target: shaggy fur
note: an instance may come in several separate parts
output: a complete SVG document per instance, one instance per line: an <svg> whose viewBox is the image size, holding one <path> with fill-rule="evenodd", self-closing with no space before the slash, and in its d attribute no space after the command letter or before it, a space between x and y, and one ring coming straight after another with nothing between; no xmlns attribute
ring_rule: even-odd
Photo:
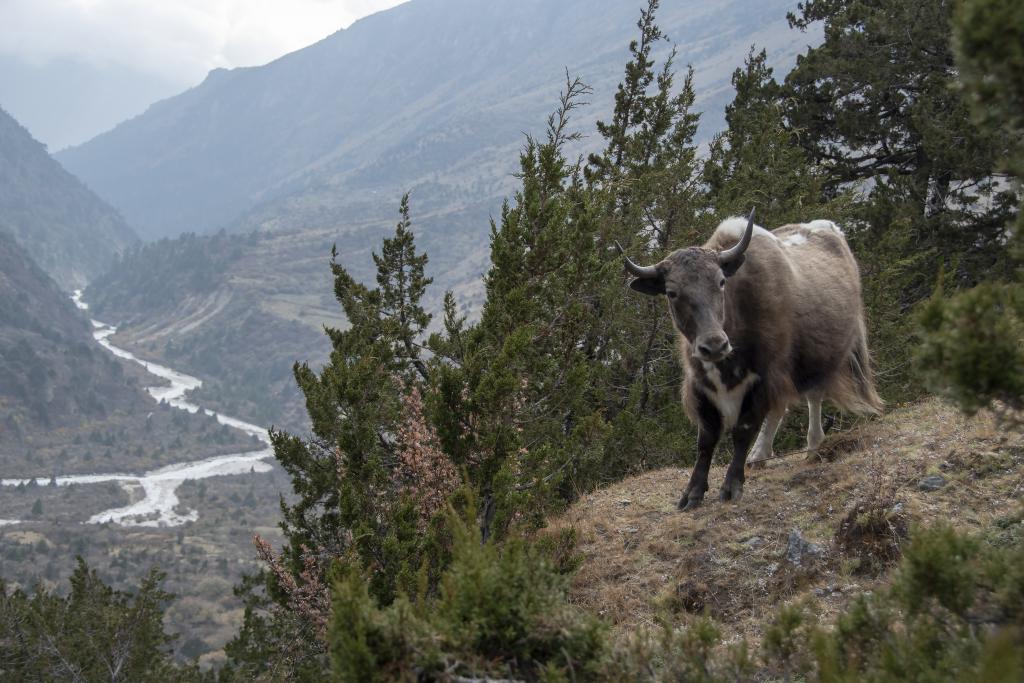
<svg viewBox="0 0 1024 683"><path fill-rule="evenodd" d="M807 443L812 451L820 442L820 424L813 413L826 398L846 410L859 413L877 413L883 407L872 379L857 264L840 229L829 220L783 226L771 232L755 226L749 248L735 263L719 265L718 253L737 244L747 227L746 218L724 220L704 246L678 250L657 265L657 277L635 279L630 286L646 294L667 294L670 314L679 332L679 347L684 368L683 401L686 413L699 428L697 465L679 506L690 509L703 499L711 456L723 430L731 429L736 451L720 496L725 500L738 499L742 492L745 460L755 435L769 416L758 445L769 452L774 432L787 407L804 396L813 410ZM724 344L725 354L714 351Z"/></svg>

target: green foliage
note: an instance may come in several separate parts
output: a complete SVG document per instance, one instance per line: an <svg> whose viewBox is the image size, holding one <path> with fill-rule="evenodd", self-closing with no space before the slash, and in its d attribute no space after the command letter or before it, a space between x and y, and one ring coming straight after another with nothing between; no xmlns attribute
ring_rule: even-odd
<svg viewBox="0 0 1024 683"><path fill-rule="evenodd" d="M31 595L18 590L12 592L0 591L0 669L5 680L32 681L68 680L95 681L184 681L201 679L196 669L175 666L168 649L174 638L163 631L164 608L171 596L159 588L165 575L155 569L150 572L136 591L129 593L112 590L79 558L77 567L70 578L70 592L64 597L38 586Z"/></svg>
<svg viewBox="0 0 1024 683"><path fill-rule="evenodd" d="M566 603L567 578L556 571L547 558L521 539L511 539L500 547L492 541L482 542L473 514L463 518L453 512L447 516L453 537L451 565L442 575L437 596L419 595L416 599L403 595L384 608L368 594L366 578L350 563L336 573L328 638L335 681L435 680L455 675L509 677L527 680L560 680L566 675L587 679L601 662L605 646L603 626Z"/></svg>
<svg viewBox="0 0 1024 683"><path fill-rule="evenodd" d="M149 313L175 309L180 304L191 297L207 295L223 283L227 266L241 256L240 244L243 239L255 244L265 237L258 232L243 238L222 232L208 236L186 233L174 239L165 239L128 249L118 259L116 265L91 282L86 296L92 307L104 315L119 316L125 311L145 311Z"/></svg>
<svg viewBox="0 0 1024 683"><path fill-rule="evenodd" d="M940 289L921 311L920 318L924 339L917 352L917 361L923 375L928 378L931 388L952 398L961 408L970 413L994 404L1018 410L1024 407L1024 292L1019 285L992 283L983 283L950 299L944 299Z"/></svg>
<svg viewBox="0 0 1024 683"><path fill-rule="evenodd" d="M771 226L802 222L825 215L843 225L850 198L842 195L842 201L825 202L823 192L826 173L822 168L813 164L798 143L802 131L790 129L786 119L784 93L767 64L767 52L751 49L743 66L734 72L732 81L736 94L731 104L727 105L725 115L728 128L713 138L703 173L718 216L723 217L746 214L752 206L757 208L759 222Z"/></svg>
<svg viewBox="0 0 1024 683"><path fill-rule="evenodd" d="M701 617L680 628L666 623L652 632L637 633L625 644L616 648L594 680L609 681L684 681L688 683L736 683L753 680L757 669L744 642L724 648L720 647L723 632L710 618Z"/></svg>
<svg viewBox="0 0 1024 683"><path fill-rule="evenodd" d="M1003 131L1013 148L1009 166L1012 172L1019 177L1024 175L1024 4L1010 0L964 0L957 3L954 15L954 46L961 72L961 84L967 94L973 112L978 122L992 130Z"/></svg>
<svg viewBox="0 0 1024 683"><path fill-rule="evenodd" d="M432 416L444 449L466 470L481 500L484 535L503 535L517 525L538 526L547 515L585 491L635 470L677 461L694 439L678 405L679 374L675 361L675 333L658 304L627 295L621 264L610 247L615 240L632 245L655 245L659 254L673 245L695 242L700 193L693 141L698 116L690 111L694 97L691 73L678 90L674 85L673 53L656 72L652 52L663 37L653 18L659 3L650 1L639 22L640 38L633 43L611 121L597 124L607 147L584 163L565 159L564 148L580 136L570 129L571 118L590 90L577 79L568 79L557 110L548 120L546 140L529 137L519 159L522 188L503 208L500 222L492 226L491 267L485 279L487 297L478 323L468 327L455 316L453 299L447 299L444 333L432 336Z"/></svg>
<svg viewBox="0 0 1024 683"><path fill-rule="evenodd" d="M921 312L920 319L924 340L918 353L919 366L932 388L951 397L964 410L972 413L988 405L1019 410L1024 406L1024 292L1021 285L988 282L943 300L940 289ZM1018 185L1024 169L1024 115L1020 112L1024 96L1024 7L1011 0L969 0L960 3L954 16L954 42L962 75L960 87L967 94L976 122L1005 141L1004 155L998 162L1019 177L1013 182ZM1005 219L1005 229L1020 250L1020 228L1024 226L1024 212L1018 212L1016 227L1012 229L1009 218Z"/></svg>
<svg viewBox="0 0 1024 683"><path fill-rule="evenodd" d="M803 605L785 605L780 608L765 630L763 644L765 659L781 669L784 680L791 680L793 670L800 668L802 655L806 645L810 614Z"/></svg>
<svg viewBox="0 0 1024 683"><path fill-rule="evenodd" d="M1024 659L1019 655L1024 636L1020 628L1022 614L1020 610L1021 586L1014 573L1007 574L1006 569L1024 562L1024 548L1002 549L980 544L977 540L959 534L949 527L941 525L915 531L893 586L875 595L859 597L838 622L834 631L820 631L813 636L818 680L829 682L852 681L884 682L909 680L954 681L1020 680L1024 673Z"/></svg>
<svg viewBox="0 0 1024 683"><path fill-rule="evenodd" d="M318 676L325 664L321 620L325 618L317 598L333 558L347 557L368 581L368 596L389 605L402 590L411 591L423 571L435 581L445 548L443 525L432 524L424 530L414 502L396 472L403 466L406 433L418 442L435 440L428 425L410 425L402 407L427 371L416 344L430 320L419 302L430 280L423 275L427 259L415 251L407 196L402 202L394 237L384 240L380 255L375 254L378 287L372 289L358 282L333 258L335 293L351 326L346 330L326 329L333 347L330 361L318 374L305 365L295 365L295 376L304 395L313 428L313 438L305 439L280 431L270 433L276 457L291 478L295 499L281 504L286 545L280 560L265 552L272 569L243 588L248 607L243 630L227 649L238 671L253 674L284 666L296 675Z"/></svg>

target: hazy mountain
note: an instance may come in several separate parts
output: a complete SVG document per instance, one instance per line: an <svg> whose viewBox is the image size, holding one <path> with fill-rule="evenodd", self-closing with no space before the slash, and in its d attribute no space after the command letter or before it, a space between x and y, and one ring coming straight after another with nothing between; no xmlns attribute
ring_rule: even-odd
<svg viewBox="0 0 1024 683"><path fill-rule="evenodd" d="M66 290L80 287L109 266L117 255L138 239L119 214L55 161L41 144L4 110L0 109L0 230L8 230L43 269Z"/></svg>
<svg viewBox="0 0 1024 683"><path fill-rule="evenodd" d="M83 145L60 153L57 158L124 214L146 239L220 227L302 228L389 216L399 192L412 188L424 209L474 206L479 236L485 234L486 218L510 188L522 131L537 131L556 102L566 68L594 86L594 105L578 123L591 132L593 119L608 113L641 7L637 0L415 0L367 18L317 43L261 67L213 71L201 85L155 105L144 114ZM708 111L704 134L717 130L721 108L728 97L728 77L753 43L767 47L775 62L788 64L808 38L785 27L785 12L794 4L788 0L734 0L717 3L665 3L658 20L680 50L679 65L695 64L700 106Z"/></svg>
<svg viewBox="0 0 1024 683"><path fill-rule="evenodd" d="M65 57L37 65L10 55L2 55L0 59L0 100L9 113L21 122L36 139L46 144L51 152L84 142L128 119L143 112L151 103L178 93L185 85L114 63L94 64L83 60Z"/></svg>

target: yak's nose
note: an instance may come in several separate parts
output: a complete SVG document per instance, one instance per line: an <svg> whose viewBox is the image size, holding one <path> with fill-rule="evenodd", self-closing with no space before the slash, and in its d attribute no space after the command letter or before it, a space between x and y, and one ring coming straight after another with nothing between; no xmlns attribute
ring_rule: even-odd
<svg viewBox="0 0 1024 683"><path fill-rule="evenodd" d="M723 334L715 334L706 336L698 341L697 346L698 353L702 359L712 361L718 361L725 357L732 350L727 336Z"/></svg>

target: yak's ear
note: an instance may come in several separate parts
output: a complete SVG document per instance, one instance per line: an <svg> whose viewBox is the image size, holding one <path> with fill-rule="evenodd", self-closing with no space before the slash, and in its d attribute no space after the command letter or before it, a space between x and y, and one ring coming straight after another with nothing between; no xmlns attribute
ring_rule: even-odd
<svg viewBox="0 0 1024 683"><path fill-rule="evenodd" d="M649 295L657 295L665 293L665 283L664 278L660 276L649 278L635 278L629 284L630 288L638 292Z"/></svg>
<svg viewBox="0 0 1024 683"><path fill-rule="evenodd" d="M745 255L741 254L733 259L733 260L721 266L723 274L727 277L733 276L738 270L745 260Z"/></svg>

